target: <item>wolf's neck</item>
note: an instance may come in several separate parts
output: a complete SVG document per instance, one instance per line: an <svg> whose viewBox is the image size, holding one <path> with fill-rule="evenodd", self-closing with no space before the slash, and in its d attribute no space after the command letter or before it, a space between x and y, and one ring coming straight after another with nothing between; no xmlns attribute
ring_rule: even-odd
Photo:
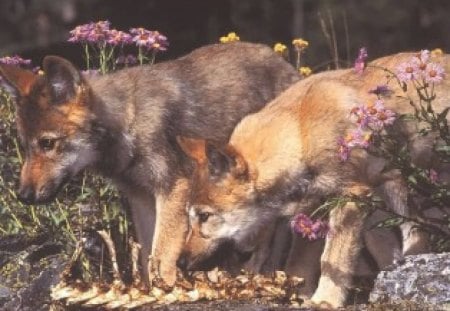
<svg viewBox="0 0 450 311"><path fill-rule="evenodd" d="M124 171L130 164L133 160L134 152L133 153L134 137L131 132L131 127L134 121L134 100L126 95L126 89L113 88L108 81L114 79L113 74L91 84L93 89L93 108L95 119L92 125L92 130L94 133L94 138L99 138L97 143L99 155L97 163L95 163L94 168L107 177L114 177Z"/></svg>

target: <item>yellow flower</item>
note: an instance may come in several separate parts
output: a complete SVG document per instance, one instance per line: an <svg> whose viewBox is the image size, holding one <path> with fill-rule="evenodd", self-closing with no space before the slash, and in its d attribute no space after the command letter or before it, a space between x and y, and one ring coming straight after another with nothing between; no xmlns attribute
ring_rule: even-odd
<svg viewBox="0 0 450 311"><path fill-rule="evenodd" d="M279 53L280 54L284 54L287 49L286 45L285 45L281 43L276 43L273 48L275 52Z"/></svg>
<svg viewBox="0 0 450 311"><path fill-rule="evenodd" d="M304 77L306 77L310 75L311 75L312 71L310 67L300 67L299 69L299 73Z"/></svg>
<svg viewBox="0 0 450 311"><path fill-rule="evenodd" d="M226 43L236 41L240 41L240 37L234 32L229 32L227 36L220 37L220 42L222 43Z"/></svg>
<svg viewBox="0 0 450 311"><path fill-rule="evenodd" d="M305 49L309 46L309 42L303 39L299 38L292 40L292 44L297 50L301 50L300 51Z"/></svg>
<svg viewBox="0 0 450 311"><path fill-rule="evenodd" d="M443 55L444 53L442 49L438 48L434 49L431 52L431 56L434 57L438 57Z"/></svg>

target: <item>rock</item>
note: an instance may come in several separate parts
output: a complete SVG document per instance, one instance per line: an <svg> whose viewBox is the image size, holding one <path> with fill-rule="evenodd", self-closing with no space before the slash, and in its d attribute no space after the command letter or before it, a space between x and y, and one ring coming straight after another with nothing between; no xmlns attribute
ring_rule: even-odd
<svg viewBox="0 0 450 311"><path fill-rule="evenodd" d="M50 288L59 282L59 276L61 272L66 265L67 259L63 252L63 248L60 243L51 241L46 238L41 237L38 239L27 239L27 237L16 235L18 236L11 236L0 239L0 310L17 310L32 311L49 310L50 294Z"/></svg>
<svg viewBox="0 0 450 311"><path fill-rule="evenodd" d="M370 303L399 303L403 301L408 301L435 306L435 310L450 310L450 253L442 253L440 254L426 254L406 256L403 260L389 267L389 271L383 271L379 273L369 299Z"/></svg>
<svg viewBox="0 0 450 311"><path fill-rule="evenodd" d="M11 300L11 298L13 294L11 290L9 288L2 285L0 285L0 306L5 303Z"/></svg>

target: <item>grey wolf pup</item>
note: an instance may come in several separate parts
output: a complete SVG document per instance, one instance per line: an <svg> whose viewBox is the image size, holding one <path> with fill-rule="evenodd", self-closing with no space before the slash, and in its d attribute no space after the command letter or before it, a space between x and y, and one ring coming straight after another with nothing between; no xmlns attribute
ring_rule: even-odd
<svg viewBox="0 0 450 311"><path fill-rule="evenodd" d="M183 57L151 66L142 66L124 69L104 76L84 77L72 63L60 57L48 56L43 61L44 76L14 67L0 66L2 85L16 98L17 124L21 143L25 151L25 160L22 168L18 196L24 203L37 204L51 201L65 183L85 168L89 168L112 180L127 199L129 203L138 241L142 245L141 264L146 267L150 252L157 265L156 270L168 285L174 284L176 274L176 263L183 245L188 226L185 208L189 189L191 162L181 150L176 141L176 135L199 137L219 143L227 141L235 125L246 115L258 110L300 78L295 69L267 46L241 42L202 47Z"/></svg>

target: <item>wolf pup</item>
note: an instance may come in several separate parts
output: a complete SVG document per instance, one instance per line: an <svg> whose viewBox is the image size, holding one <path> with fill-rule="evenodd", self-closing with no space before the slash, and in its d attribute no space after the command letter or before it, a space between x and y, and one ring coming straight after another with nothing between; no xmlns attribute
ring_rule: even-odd
<svg viewBox="0 0 450 311"><path fill-rule="evenodd" d="M129 203L138 241L142 246L141 262L146 277L148 257L150 252L158 265L160 275L169 286L174 283L176 275L176 263L183 245L187 228L186 203L191 162L183 153L176 142L176 135L199 137L219 143L227 141L234 127L243 116L256 111L300 78L295 69L267 46L240 42L206 46L178 59L150 66L142 66L125 69L104 76L86 77L67 60L54 56L46 56L43 62L44 75L40 76L15 67L0 66L3 87L16 97L17 123L21 143L25 151L25 158L20 177L19 199L25 203L38 204L52 200L63 185L82 170L88 167L111 179L125 196Z"/></svg>
<svg viewBox="0 0 450 311"><path fill-rule="evenodd" d="M300 211L310 213L330 196L365 196L379 187L396 181L397 175L393 172L383 172L384 164L363 150L354 150L349 161L341 162L337 155L337 140L355 126L348 116L352 108L369 100L368 90L385 79L384 72L378 69L369 68L365 76L361 77L348 70L323 73L298 82L259 112L246 117L237 125L227 145L219 145L200 139L179 137L178 141L184 152L197 162L193 177L189 214L189 232L182 257L187 269L195 269L212 256L223 244L232 242L235 248L247 250L258 241L259 233L277 218L283 215L292 215ZM344 305L355 269L361 243L365 212L350 200L343 207L332 209L329 218L331 232L327 236L321 259L321 274L318 286L311 299L313 303L334 308ZM396 112L406 112L410 107L407 101L394 95L384 103ZM385 65L389 68L408 58L412 54L402 54L379 60L376 64ZM437 96L442 100L435 102L439 111L447 101L449 87L447 82L436 89ZM388 202L397 210L401 209L404 202ZM419 150L413 156L418 159L423 158L426 151ZM450 67L449 57L445 59L446 68Z"/></svg>

